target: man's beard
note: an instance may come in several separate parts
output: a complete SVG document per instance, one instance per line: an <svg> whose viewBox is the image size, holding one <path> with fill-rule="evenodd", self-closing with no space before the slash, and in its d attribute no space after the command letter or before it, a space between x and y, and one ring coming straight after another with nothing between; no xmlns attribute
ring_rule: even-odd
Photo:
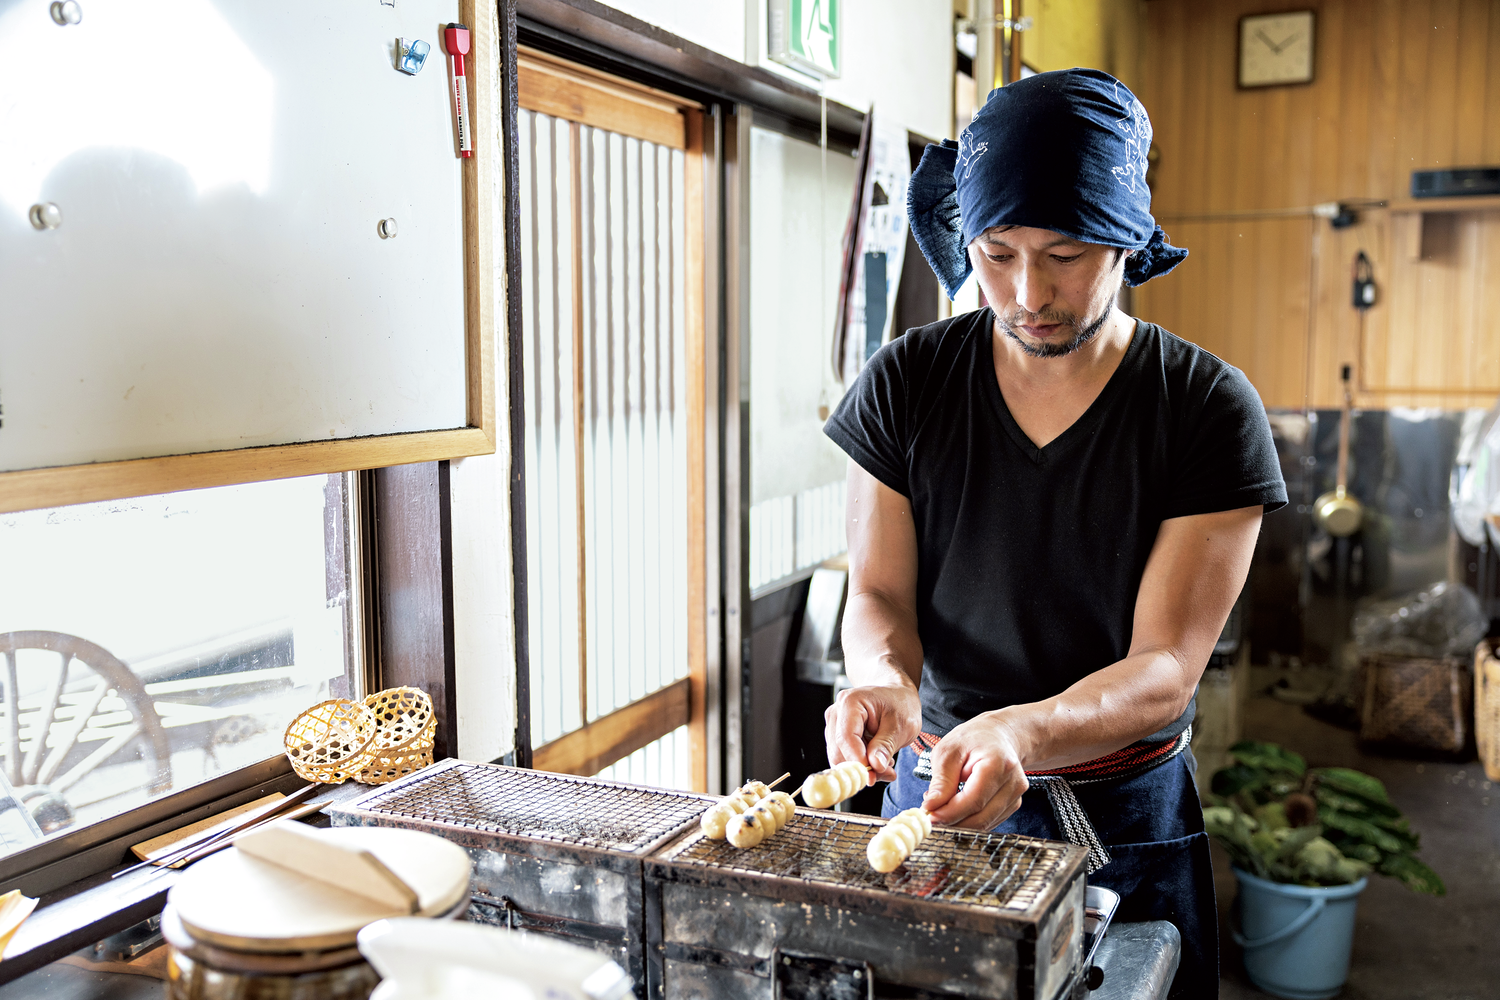
<svg viewBox="0 0 1500 1000"><path fill-rule="evenodd" d="M1015 327L1022 325L1022 319L1031 319L1032 315L1020 310L1008 317L997 317L1003 330L1020 348L1024 353L1032 357L1045 358L1065 356L1084 348L1099 332L1111 313L1107 307L1098 318L1082 328L1072 314L1056 313L1044 309L1029 325L1060 324L1073 328L1073 337L1061 342L1034 343L1029 341L1016 331Z"/></svg>

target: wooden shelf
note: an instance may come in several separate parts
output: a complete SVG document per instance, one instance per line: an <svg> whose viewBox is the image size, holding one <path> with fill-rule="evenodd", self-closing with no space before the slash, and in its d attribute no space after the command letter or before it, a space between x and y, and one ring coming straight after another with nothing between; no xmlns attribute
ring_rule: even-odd
<svg viewBox="0 0 1500 1000"><path fill-rule="evenodd" d="M1388 209L1393 213L1450 213L1476 211L1491 211L1500 210L1500 195L1476 195L1472 196L1394 199L1388 203Z"/></svg>

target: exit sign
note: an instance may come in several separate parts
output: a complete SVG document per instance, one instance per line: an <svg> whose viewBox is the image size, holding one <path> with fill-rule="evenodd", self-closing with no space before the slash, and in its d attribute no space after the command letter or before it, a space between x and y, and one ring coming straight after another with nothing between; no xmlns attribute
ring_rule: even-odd
<svg viewBox="0 0 1500 1000"><path fill-rule="evenodd" d="M773 60L822 78L836 78L840 76L841 55L839 43L839 14L840 0L768 0L769 23L768 40L768 53Z"/></svg>

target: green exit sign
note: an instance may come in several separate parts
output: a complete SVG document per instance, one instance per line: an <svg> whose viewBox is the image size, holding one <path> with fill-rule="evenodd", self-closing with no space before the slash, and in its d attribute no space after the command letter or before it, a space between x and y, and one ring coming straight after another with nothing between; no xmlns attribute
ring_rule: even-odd
<svg viewBox="0 0 1500 1000"><path fill-rule="evenodd" d="M773 60L822 78L836 78L840 76L841 55L839 43L839 14L840 0L769 0L768 53Z"/></svg>

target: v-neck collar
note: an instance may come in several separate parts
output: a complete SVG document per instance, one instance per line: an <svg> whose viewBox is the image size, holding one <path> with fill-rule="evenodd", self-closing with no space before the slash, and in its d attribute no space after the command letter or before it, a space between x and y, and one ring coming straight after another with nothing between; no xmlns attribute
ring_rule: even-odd
<svg viewBox="0 0 1500 1000"><path fill-rule="evenodd" d="M990 307L985 307L983 332L989 335L980 337L985 363L981 367L989 396L1010 439L1035 464L1044 465L1047 457L1065 450L1075 441L1088 435L1119 391L1119 387L1128 376L1126 370L1134 367L1147 339L1145 323L1137 319L1129 347L1105 385L1086 409L1076 420L1044 446L1038 447L1022 430L1012 414L1001 390L993 361L995 315Z"/></svg>

